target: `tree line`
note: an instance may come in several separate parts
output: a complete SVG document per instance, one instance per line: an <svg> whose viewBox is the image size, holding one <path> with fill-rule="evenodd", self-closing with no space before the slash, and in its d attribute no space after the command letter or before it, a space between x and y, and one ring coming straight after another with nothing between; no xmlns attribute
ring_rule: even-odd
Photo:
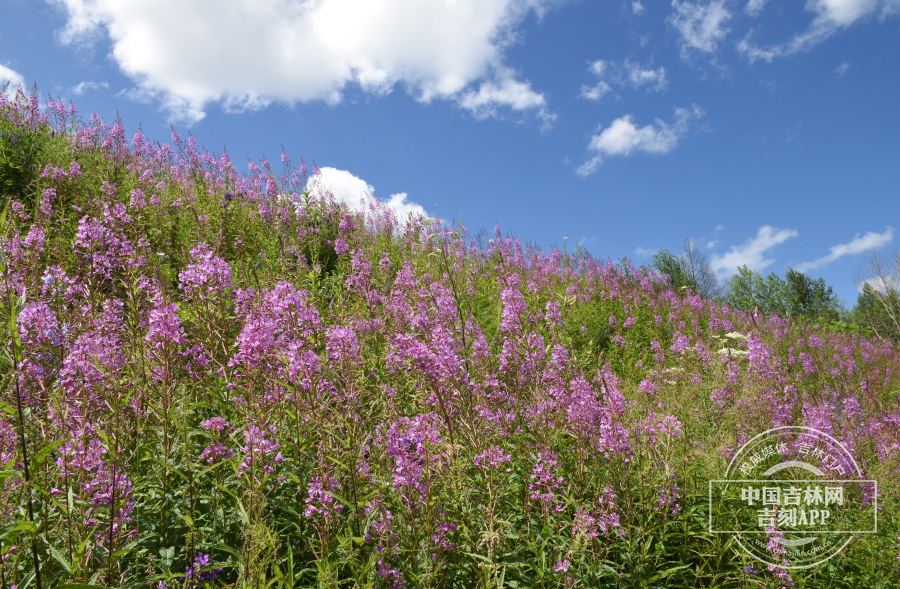
<svg viewBox="0 0 900 589"><path fill-rule="evenodd" d="M757 271L743 266L724 284L720 283L708 260L694 241L687 238L680 256L666 249L657 250L652 259L651 268L667 276L671 287L681 290L689 289L700 296L737 309L765 315L778 315L820 324L828 324L841 331L858 332L885 340L900 341L900 249L881 256L874 254L867 258L855 275L854 281L859 290L856 303L851 308L843 303L823 278L815 278L789 267L782 277L774 272L765 277Z"/></svg>

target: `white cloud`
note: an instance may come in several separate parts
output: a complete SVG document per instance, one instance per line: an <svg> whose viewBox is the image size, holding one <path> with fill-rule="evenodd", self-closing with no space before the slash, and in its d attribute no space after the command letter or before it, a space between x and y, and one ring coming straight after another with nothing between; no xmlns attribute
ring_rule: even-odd
<svg viewBox="0 0 900 589"><path fill-rule="evenodd" d="M17 72L1 64L0 65L0 89L8 82L7 93L11 95L19 87L25 87L24 77Z"/></svg>
<svg viewBox="0 0 900 589"><path fill-rule="evenodd" d="M651 65L645 68L640 65L626 58L622 65L618 65L609 61L600 60L589 63L589 71L601 79L595 86L582 85L580 97L592 100L599 100L613 90L612 83L619 86L630 85L636 89L647 84L648 90L657 91L665 90L667 86L666 72L664 66L653 70Z"/></svg>
<svg viewBox="0 0 900 589"><path fill-rule="evenodd" d="M830 254L811 262L802 263L797 266L796 270L803 272L825 266L846 255L856 255L874 249L881 247L892 241L893 237L893 228L888 227L883 234L872 232L868 232L862 236L857 235L852 241L846 244L840 244L832 247Z"/></svg>
<svg viewBox="0 0 900 589"><path fill-rule="evenodd" d="M878 13L881 18L900 13L900 0L809 0L806 4L806 9L817 14L804 33L798 33L789 41L781 44L762 47L752 44L750 34L738 44L738 50L752 62L761 59L771 62L774 58L794 54L801 51L806 51L825 40L839 30L849 26L864 18Z"/></svg>
<svg viewBox="0 0 900 589"><path fill-rule="evenodd" d="M653 69L643 69L637 64L626 60L625 67L628 72L628 79L636 89L637 88L648 83L651 89L658 91L664 90L667 85L666 75L664 67Z"/></svg>
<svg viewBox="0 0 900 589"><path fill-rule="evenodd" d="M69 19L57 38L67 44L90 42L107 33L112 43L111 56L135 83L142 96L156 100L180 119L197 120L203 117L207 106L216 102L231 110L260 109L273 102L290 103L315 101L339 104L349 86L377 96L391 92L399 84L419 101L450 100L480 116L488 109L501 107L537 113L546 122L551 119L544 95L518 79L504 63L505 49L519 40L516 29L532 11L540 16L567 0L453 0L424 2L417 0L272 0L262 3L243 0L47 0L63 8Z"/></svg>
<svg viewBox="0 0 900 589"><path fill-rule="evenodd" d="M608 93L612 91L612 87L606 82L600 80L596 85L591 87L583 85L581 89L580 97L597 101L603 98Z"/></svg>
<svg viewBox="0 0 900 589"><path fill-rule="evenodd" d="M642 257L651 257L658 251L655 249L645 248L641 247L636 247L635 254Z"/></svg>
<svg viewBox="0 0 900 589"><path fill-rule="evenodd" d="M645 8L639 0L634 0L632 3L632 10L634 15L639 15L645 12Z"/></svg>
<svg viewBox="0 0 900 589"><path fill-rule="evenodd" d="M653 124L642 127L635 125L632 115L626 115L613 121L611 125L597 134L593 135L588 148L597 154L581 165L576 171L580 176L585 177L595 172L606 156L620 155L626 156L635 151L641 151L649 153L667 153L676 147L679 139L687 132L689 120L704 116L704 112L695 104L692 109L676 109L676 122L669 124L659 119Z"/></svg>
<svg viewBox="0 0 900 589"><path fill-rule="evenodd" d="M886 293L890 291L900 291L900 278L886 276L880 277L868 278L857 284L857 288L858 292L863 292L864 287L867 285L882 293Z"/></svg>
<svg viewBox="0 0 900 589"><path fill-rule="evenodd" d="M101 88L107 89L110 85L106 82L94 83L96 82L80 82L76 87L71 88L71 92L77 95L81 95L85 92L89 90L95 90Z"/></svg>
<svg viewBox="0 0 900 589"><path fill-rule="evenodd" d="M745 10L749 15L754 17L760 14L767 0L749 0L748 4L746 5Z"/></svg>
<svg viewBox="0 0 900 589"><path fill-rule="evenodd" d="M773 263L775 259L768 259L764 257L767 251L789 239L798 235L797 231L784 229L780 230L767 225L760 228L756 236L739 246L732 246L729 252L721 256L713 255L711 259L711 265L714 271L722 277L727 277L736 273L738 266L746 266L751 269L761 271Z"/></svg>
<svg viewBox="0 0 900 589"><path fill-rule="evenodd" d="M458 99L459 104L470 111L476 118L483 119L496 114L498 106L504 105L520 111L537 109L537 116L543 121L542 128L549 128L556 119L556 115L546 108L546 102L543 96L532 91L530 84L521 82L514 79L508 71L499 82L488 81L483 83L477 91L468 91L461 94Z"/></svg>
<svg viewBox="0 0 900 589"><path fill-rule="evenodd" d="M703 4L673 0L672 5L675 10L673 14L669 16L668 22L677 29L682 38L681 54L684 59L689 58L691 49L709 53L716 52L719 43L726 37L729 31L726 25L732 14L725 6L727 0L720 0Z"/></svg>
<svg viewBox="0 0 900 589"><path fill-rule="evenodd" d="M309 178L306 189L312 194L320 197L330 192L337 201L347 204L351 209L359 211L367 211L370 205L374 204L376 196L374 187L362 179L347 171L329 167L320 168L319 173ZM409 213L416 215L427 216L425 209L420 205L411 201L407 200L407 193L398 193L392 195L385 201L386 205L394 211L401 222L405 221Z"/></svg>
<svg viewBox="0 0 900 589"><path fill-rule="evenodd" d="M849 62L844 62L835 70L838 75L842 76L849 70L850 66Z"/></svg>

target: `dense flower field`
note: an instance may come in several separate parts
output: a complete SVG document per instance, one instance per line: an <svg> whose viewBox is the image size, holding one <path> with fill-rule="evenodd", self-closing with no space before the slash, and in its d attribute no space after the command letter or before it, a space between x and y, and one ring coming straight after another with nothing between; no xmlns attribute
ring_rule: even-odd
<svg viewBox="0 0 900 589"><path fill-rule="evenodd" d="M383 205L358 213L306 187L316 172L282 157L279 171L264 159L241 174L231 161L173 133L173 144L155 144L95 117L83 123L72 106L21 95L0 99L0 190L5 212L0 229L3 380L0 426L0 584L4 587L106 586L111 587L892 587L900 584L897 535L900 512L900 392L898 352L888 345L776 317L750 316L668 287L665 278L629 264L598 261L580 251L544 253L500 232L472 234L461 225L426 219L398 219ZM767 566L736 553L730 537L707 533L707 481L720 476L739 444L769 427L792 424L813 426L840 439L879 486L879 534L854 540L842 556L802 572Z"/></svg>

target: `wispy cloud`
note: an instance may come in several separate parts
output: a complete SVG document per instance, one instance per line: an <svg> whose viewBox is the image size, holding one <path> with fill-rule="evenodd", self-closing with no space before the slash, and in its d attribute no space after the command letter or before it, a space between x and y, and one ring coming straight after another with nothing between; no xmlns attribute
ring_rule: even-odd
<svg viewBox="0 0 900 589"><path fill-rule="evenodd" d="M505 64L506 52L518 39L520 25L532 14L539 18L567 0L460 0L452 2L422 2L418 0L319 0L315 1L273 0L263 3L226 0L217 3L177 0L49 0L66 11L67 25L57 36L63 44L93 43L108 35L111 42L110 54L124 73L133 80L140 95L160 104L174 119L192 121L202 119L209 104L218 103L228 111L259 110L274 102L290 104L320 101L333 105L342 101L347 90L381 97L400 87L419 101L448 100L477 117L488 116L494 108L535 115L546 125L553 121L545 96Z"/></svg>
<svg viewBox="0 0 900 589"><path fill-rule="evenodd" d="M766 258L766 253L778 245L799 234L795 230L779 229L766 225L759 229L757 235L739 246L732 246L729 252L721 256L713 255L711 259L711 265L713 269L719 276L724 278L736 273L738 267L745 266L755 270L760 271L772 264L775 260Z"/></svg>
<svg viewBox="0 0 900 589"><path fill-rule="evenodd" d="M869 286L875 290L884 293L891 291L900 291L900 279L888 276L876 277L865 279L857 284L857 291L862 292L865 286Z"/></svg>
<svg viewBox="0 0 900 589"><path fill-rule="evenodd" d="M580 176L585 177L595 172L603 162L603 157L612 156L626 156L636 151L651 153L667 153L676 147L679 140L688 131L689 121L703 117L704 111L695 104L690 110L681 108L676 110L676 121L670 124L658 118L655 123L641 127L637 126L632 115L626 115L615 120L606 128L592 137L588 148L597 155L581 165L576 171Z"/></svg>
<svg viewBox="0 0 900 589"><path fill-rule="evenodd" d="M764 6L767 0L750 0L745 7L745 12L751 16L756 17L761 13Z"/></svg>
<svg viewBox="0 0 900 589"><path fill-rule="evenodd" d="M688 59L693 51L712 53L716 51L720 42L724 40L729 31L726 23L732 18L732 13L726 6L727 0L722 0L704 3L673 0L672 4L674 11L667 20L679 33L681 37L681 54L684 59Z"/></svg>
<svg viewBox="0 0 900 589"><path fill-rule="evenodd" d="M769 62L778 57L791 55L808 50L829 38L836 32L872 15L877 14L882 18L892 15L900 14L900 3L896 0L810 0L805 6L807 10L814 12L816 16L804 32L795 34L791 40L780 44L759 46L753 43L754 30L750 32L736 47L751 63L757 60L764 60Z"/></svg>
<svg viewBox="0 0 900 589"><path fill-rule="evenodd" d="M845 244L841 244L831 247L831 253L826 256L810 262L800 263L796 268L798 271L805 272L828 265L842 257L849 255L855 255L863 253L870 250L879 248L891 242L893 238L893 227L888 227L885 232L881 234L873 232L868 232L862 236L858 235L850 242Z"/></svg>
<svg viewBox="0 0 900 589"><path fill-rule="evenodd" d="M835 71L839 76L843 76L850 68L850 64L848 62L844 62L839 66L837 67Z"/></svg>
<svg viewBox="0 0 900 589"><path fill-rule="evenodd" d="M603 60L594 61L589 64L589 71L601 79L593 86L582 85L580 97L597 101L601 99L607 94L613 91L613 86L623 87L628 86L637 89L646 86L647 91L662 91L666 89L668 84L665 67L654 68L650 65L643 66L626 58L621 64Z"/></svg>
<svg viewBox="0 0 900 589"><path fill-rule="evenodd" d="M72 88L71 87L71 92L77 95L81 95L90 90L96 90L101 88L105 89L109 88L109 84L106 82L102 82L98 83L94 82L82 82Z"/></svg>
<svg viewBox="0 0 900 589"><path fill-rule="evenodd" d="M663 66L655 69L650 66L643 66L627 58L621 65L610 61L599 60L589 63L589 71L600 79L594 86L582 85L580 97L592 100L599 100L608 93L613 91L613 85L621 87L630 86L636 89L646 85L648 91L664 91L667 86L666 71Z"/></svg>
<svg viewBox="0 0 900 589"><path fill-rule="evenodd" d="M639 15L645 12L645 8L642 3L638 0L634 0L632 3L632 10L634 15Z"/></svg>
<svg viewBox="0 0 900 589"><path fill-rule="evenodd" d="M638 256L650 258L658 251L655 249L645 248L641 247L637 247L635 250L635 254Z"/></svg>

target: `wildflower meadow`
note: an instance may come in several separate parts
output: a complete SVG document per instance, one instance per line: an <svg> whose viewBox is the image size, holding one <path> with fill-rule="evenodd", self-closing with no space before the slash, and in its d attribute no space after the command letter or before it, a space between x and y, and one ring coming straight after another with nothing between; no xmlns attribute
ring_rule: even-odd
<svg viewBox="0 0 900 589"><path fill-rule="evenodd" d="M0 371L0 587L308 588L660 588L729 587L887 588L900 586L900 353L891 344L797 320L741 312L706 300L646 268L593 258L582 250L544 252L500 230L471 232L460 222L397 216L384 203L356 211L326 194L306 190L317 171L282 154L278 162L250 161L248 171L173 131L171 144L150 143L139 130L79 116L74 107L20 92L0 95L0 310ZM736 550L733 537L708 531L708 480L720 478L739 445L761 431L784 425L807 425L841 440L869 479L877 480L878 533L855 538L838 557L810 569L768 566Z"/></svg>

